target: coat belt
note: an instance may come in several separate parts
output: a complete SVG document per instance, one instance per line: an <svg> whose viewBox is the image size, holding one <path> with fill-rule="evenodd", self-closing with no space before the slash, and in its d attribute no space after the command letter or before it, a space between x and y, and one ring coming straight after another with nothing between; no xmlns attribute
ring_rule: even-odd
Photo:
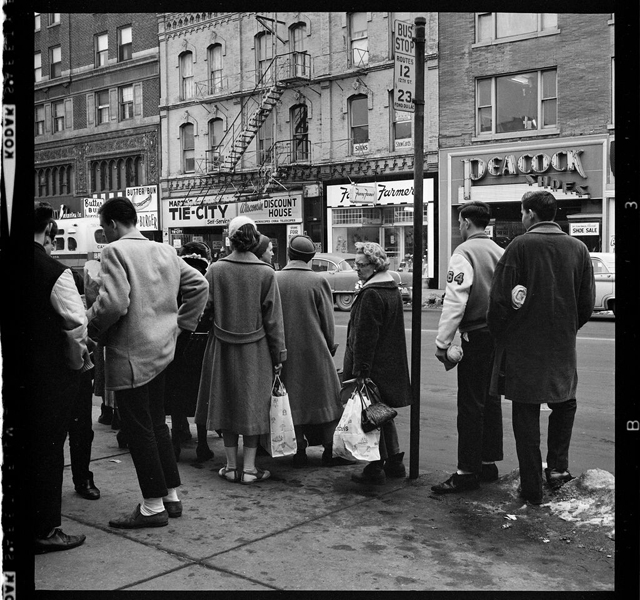
<svg viewBox="0 0 640 600"><path fill-rule="evenodd" d="M244 344L256 342L266 336L266 333L263 326L256 330L251 332L242 333L238 332L232 332L224 330L214 323L214 333L215 337L226 343L235 344Z"/></svg>

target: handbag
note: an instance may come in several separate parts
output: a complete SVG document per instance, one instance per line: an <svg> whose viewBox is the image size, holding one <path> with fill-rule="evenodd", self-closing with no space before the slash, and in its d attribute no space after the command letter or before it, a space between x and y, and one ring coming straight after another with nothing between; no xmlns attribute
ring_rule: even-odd
<svg viewBox="0 0 640 600"><path fill-rule="evenodd" d="M354 459L368 461L380 460L379 446L380 438L380 429L375 429L369 432L363 432L361 413L370 403L369 398L361 393L360 386L355 386L346 404L341 418L334 432L332 457L338 456L350 460Z"/></svg>
<svg viewBox="0 0 640 600"><path fill-rule="evenodd" d="M371 402L368 406L362 410L361 417L362 428L365 433L381 427L386 423L397 416L398 412L381 401L378 389L371 379L367 378L362 381L361 393L367 395Z"/></svg>
<svg viewBox="0 0 640 600"><path fill-rule="evenodd" d="M268 439L261 438L261 443L272 457L280 457L289 456L295 454L297 450L297 445L295 431L290 406L288 394L285 387L280 378L279 374L275 374L274 380L272 388L270 410L270 431Z"/></svg>

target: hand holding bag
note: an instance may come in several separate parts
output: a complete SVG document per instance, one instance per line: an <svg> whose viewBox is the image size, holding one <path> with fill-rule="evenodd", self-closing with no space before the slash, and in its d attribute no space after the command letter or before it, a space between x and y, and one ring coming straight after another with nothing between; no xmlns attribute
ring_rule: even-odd
<svg viewBox="0 0 640 600"><path fill-rule="evenodd" d="M272 457L280 457L289 456L295 454L297 450L297 446L294 426L289 401L288 394L280 378L279 374L276 374L273 382L270 410L270 430L269 443L265 444L265 447Z"/></svg>
<svg viewBox="0 0 640 600"><path fill-rule="evenodd" d="M365 434L362 428L362 411L370 404L370 400L361 394L359 386L355 386L352 393L347 402L342 416L334 433L333 440L333 457L339 456L349 460L354 459L368 461L380 460L379 446L380 434L379 428Z"/></svg>
<svg viewBox="0 0 640 600"><path fill-rule="evenodd" d="M361 414L362 428L365 433L379 428L383 425L397 416L397 411L381 401L378 389L374 382L371 379L367 378L362 380L357 380L362 382L360 388L361 394L369 398L371 403L367 407L363 409Z"/></svg>

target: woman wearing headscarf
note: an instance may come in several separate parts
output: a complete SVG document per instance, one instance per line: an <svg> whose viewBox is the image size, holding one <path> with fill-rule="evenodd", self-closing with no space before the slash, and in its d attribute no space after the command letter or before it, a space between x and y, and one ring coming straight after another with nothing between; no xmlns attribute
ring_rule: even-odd
<svg viewBox="0 0 640 600"><path fill-rule="evenodd" d="M357 242L355 266L362 284L352 306L347 333L347 342L343 369L345 377L370 378L378 387L382 402L393 408L409 406L412 400L404 330L403 303L398 285L388 272L389 262L385 252L379 244L371 242ZM387 477L405 477L406 473L394 419L381 426L380 447L380 460L369 463L360 474L352 474L352 480L365 484L384 484Z"/></svg>
<svg viewBox="0 0 640 600"><path fill-rule="evenodd" d="M248 484L267 479L270 475L269 471L257 468L255 460L259 436L269 432L269 412L274 371L279 372L287 355L285 346L281 302L274 270L258 259L252 251L259 242L259 234L253 221L246 216L238 216L229 223L229 240L232 252L211 265L206 274L209 285L209 297L207 307L213 322L206 347L195 421L210 430L222 430L227 465L219 470L219 476L229 481ZM243 435L243 464L241 469L238 464L238 447L239 435Z"/></svg>
<svg viewBox="0 0 640 600"><path fill-rule="evenodd" d="M178 338L174 359L167 369L165 383L165 398L166 412L171 415L171 435L177 461L181 452L181 442L191 438L187 417L193 416L195 412L204 354L209 326L205 319L201 319L194 332L184 332ZM211 261L211 250L204 242L189 241L181 248L179 254L184 261L204 276ZM207 428L203 425L197 425L198 439L196 453L197 461L202 462L212 459L214 455L207 443Z"/></svg>

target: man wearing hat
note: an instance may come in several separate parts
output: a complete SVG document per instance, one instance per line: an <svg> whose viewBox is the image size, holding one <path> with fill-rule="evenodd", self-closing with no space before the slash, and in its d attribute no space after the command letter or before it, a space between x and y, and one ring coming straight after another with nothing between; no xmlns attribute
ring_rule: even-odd
<svg viewBox="0 0 640 600"><path fill-rule="evenodd" d="M308 263L315 256L316 249L311 239L305 235L296 235L290 239L288 250L289 263L276 276L282 302L286 344L289 357L284 365L281 376L288 393L296 434L298 449L293 459L293 466L301 467L307 464L305 430L313 425L321 428L324 451L322 461L327 466L354 463L340 458L332 459L332 445L333 433L343 410L339 398L340 384L333 358L335 352L333 304L330 286L327 280L319 274L312 271Z"/></svg>

